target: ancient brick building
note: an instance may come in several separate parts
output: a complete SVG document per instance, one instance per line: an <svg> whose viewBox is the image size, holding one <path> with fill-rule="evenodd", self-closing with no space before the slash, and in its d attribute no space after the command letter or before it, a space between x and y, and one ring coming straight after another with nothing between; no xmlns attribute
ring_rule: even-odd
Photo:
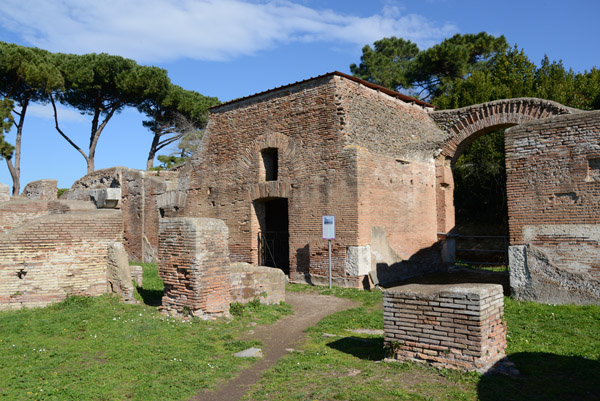
<svg viewBox="0 0 600 401"><path fill-rule="evenodd" d="M567 123L576 126L585 119L586 134L573 140L596 144L581 148L578 154L563 152L560 157L582 156L590 160L585 166L562 178L567 181L582 177L585 182L579 190L596 192L596 151L599 135L596 116L546 100L527 98L501 100L456 110L434 111L431 105L341 73L335 72L230 102L213 108L202 148L184 168L179 177L179 191L187 194L179 215L222 219L229 228L230 257L233 261L276 266L284 270L292 280L324 284L327 274L327 242L321 238L321 218L325 215L336 215L337 231L332 250L334 284L360 287L368 284L368 276L387 282L443 269L453 260L443 252L443 235L454 229L453 182L451 167L463 150L476 138L494 130L536 121L548 121L549 126L564 130ZM529 217L520 212L526 191L536 192L535 181L518 183L525 192L509 191L509 220L512 242L521 243L520 231ZM507 133L507 160L523 152L521 142L510 146L518 130ZM596 217L597 203L578 193L575 197L587 200L579 209ZM583 238L588 250L598 248L598 239L593 235ZM559 161L543 173L534 169L524 174L554 174L551 169L564 169ZM522 171L508 167L509 186ZM569 224L561 214L554 214L551 224ZM538 197L536 213L544 213L546 200ZM578 245L573 245L570 258L579 258ZM530 143L537 143L537 134L529 129L529 139ZM551 116L569 115L564 119L551 120ZM594 217L581 222L596 224ZM586 251L584 259L597 255ZM563 193L553 187L549 192Z"/></svg>
<svg viewBox="0 0 600 401"><path fill-rule="evenodd" d="M600 112L583 112L541 99L524 98L502 100L455 110L434 111L431 105L338 72L334 72L213 107L202 147L179 172L145 172L118 167L95 172L79 180L62 199L91 200L99 207L117 208L106 212L106 222L120 219L121 223L108 237L121 238L131 259L153 261L159 252L159 228L164 218L175 217L221 219L227 227L228 259L233 263L244 262L281 268L292 281L325 284L328 277L328 242L322 239L322 216L333 215L336 219L336 239L332 241L333 284L343 286L368 287L372 279L385 283L445 269L452 264L452 251L444 236L454 229L452 165L468 144L478 137L499 128L513 127L505 133L511 254L511 284L517 297L548 302L600 302L600 237L598 205L600 189ZM37 240L27 232L13 241L18 226L65 206L64 202L27 203L14 209L15 199L0 206L11 213L0 213L0 229L7 240L0 250L0 272L14 278L25 261L15 247ZM240 269L229 284L231 299L262 292L258 274ZM196 274L194 270L177 278L178 285ZM17 287L5 288L5 297L21 293ZM208 243L197 234L199 251ZM163 243L163 259L168 260L168 243Z"/></svg>
<svg viewBox="0 0 600 401"><path fill-rule="evenodd" d="M281 267L293 281L325 282L328 272L328 243L322 239L322 215L336 216L337 233L332 245L332 264L335 285L364 286L367 273L373 269L384 275L409 276L439 269L439 250L437 246L435 152L444 134L428 116L430 105L339 73L333 73L228 103L213 108L203 147L180 173L180 189L187 191L184 216L210 217L224 220L229 228L230 256L233 261Z"/></svg>

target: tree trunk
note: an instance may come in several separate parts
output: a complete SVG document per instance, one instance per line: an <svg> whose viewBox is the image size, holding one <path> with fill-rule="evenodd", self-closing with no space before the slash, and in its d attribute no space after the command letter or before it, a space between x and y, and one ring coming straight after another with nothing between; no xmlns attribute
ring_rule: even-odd
<svg viewBox="0 0 600 401"><path fill-rule="evenodd" d="M158 143L160 138L160 134L155 134L150 148L147 160L146 170L150 170L153 166L153 161L156 154Z"/></svg>
<svg viewBox="0 0 600 401"><path fill-rule="evenodd" d="M21 110L19 117L19 121L17 125L17 129L15 142L14 159L14 171L15 172L11 171L11 175L13 180L13 196L18 196L20 192L20 167L21 153L22 133L26 111L28 106L29 101L28 99L23 102Z"/></svg>
<svg viewBox="0 0 600 401"><path fill-rule="evenodd" d="M17 196L19 195L20 187L20 178L15 169L10 159L6 158L6 162L13 182L12 192L12 196Z"/></svg>

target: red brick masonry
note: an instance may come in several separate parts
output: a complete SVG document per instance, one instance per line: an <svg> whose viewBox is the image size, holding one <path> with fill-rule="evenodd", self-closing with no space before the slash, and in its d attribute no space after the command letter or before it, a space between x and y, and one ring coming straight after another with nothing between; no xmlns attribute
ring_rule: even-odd
<svg viewBox="0 0 600 401"><path fill-rule="evenodd" d="M226 225L220 220L203 218L165 218L160 220L159 239L159 275L164 280L165 288L161 306L168 312L174 314L179 314L188 312L197 315L221 313L227 312L231 301L230 294L229 252L227 244L228 232Z"/></svg>
<svg viewBox="0 0 600 401"><path fill-rule="evenodd" d="M503 321L503 297L502 286L493 284L424 285L412 284L386 289L383 294L384 311L385 346L389 351L389 357L396 360L407 361L427 362L437 367L479 371L484 372L505 356L506 340L506 327Z"/></svg>

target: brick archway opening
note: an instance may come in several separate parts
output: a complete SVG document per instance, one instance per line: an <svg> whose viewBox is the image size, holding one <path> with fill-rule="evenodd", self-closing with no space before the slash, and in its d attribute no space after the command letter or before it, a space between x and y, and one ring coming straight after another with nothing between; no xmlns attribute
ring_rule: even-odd
<svg viewBox="0 0 600 401"><path fill-rule="evenodd" d="M561 114L569 114L577 111L554 102L535 98L517 98L500 100L453 110L443 110L431 112L430 115L442 130L447 133L447 137L436 159L437 203L438 233L454 233L456 225L454 198L454 192L455 186L453 169L459 157L469 145L482 136L499 129L505 129L529 121L541 119Z"/></svg>
<svg viewBox="0 0 600 401"><path fill-rule="evenodd" d="M435 161L438 172L438 209L438 232L450 234L453 254L448 261L462 266L481 267L490 265L501 266L507 265L508 215L506 188L506 171L504 149L504 129L517 124L506 124L479 131L462 141L457 147L453 156L441 156ZM489 149L490 153L487 158L481 158L483 149Z"/></svg>

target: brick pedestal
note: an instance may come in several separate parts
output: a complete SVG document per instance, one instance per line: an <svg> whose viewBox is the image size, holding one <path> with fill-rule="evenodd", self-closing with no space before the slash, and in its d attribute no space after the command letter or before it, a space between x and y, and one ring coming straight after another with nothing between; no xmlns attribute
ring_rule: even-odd
<svg viewBox="0 0 600 401"><path fill-rule="evenodd" d="M501 285L484 284L431 285L412 284L391 288L384 291L384 315L385 345L389 352L389 357L396 360L407 361L427 362L437 367L454 368L484 372L505 356L506 340L506 327L503 321L503 293Z"/></svg>
<svg viewBox="0 0 600 401"><path fill-rule="evenodd" d="M166 218L160 220L159 249L159 275L164 280L165 290L162 302L162 308L171 314L192 313L196 315L209 314L218 314L228 311L230 303L230 284L228 238L228 230L222 220L202 218Z"/></svg>

